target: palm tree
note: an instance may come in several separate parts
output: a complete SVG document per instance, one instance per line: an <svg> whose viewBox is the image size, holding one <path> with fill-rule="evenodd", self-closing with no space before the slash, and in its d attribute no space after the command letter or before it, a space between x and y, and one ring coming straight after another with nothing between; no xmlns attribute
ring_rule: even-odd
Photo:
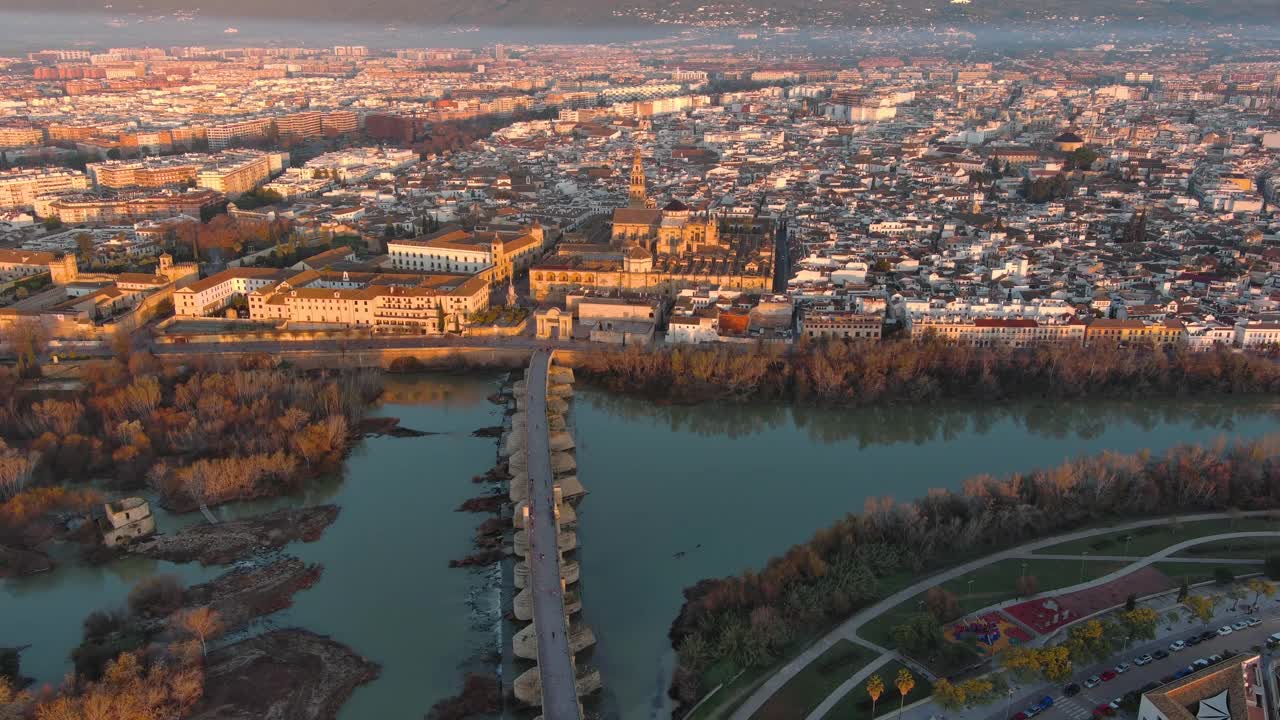
<svg viewBox="0 0 1280 720"><path fill-rule="evenodd" d="M912 690L915 686L915 680L908 668L904 667L899 669L896 678L895 684L900 693L900 700L899 719L905 703L905 698Z"/></svg>
<svg viewBox="0 0 1280 720"><path fill-rule="evenodd" d="M873 675L867 680L866 687L867 693L872 701L872 706L871 717L875 718L875 707L884 690L884 683L882 679L879 675Z"/></svg>

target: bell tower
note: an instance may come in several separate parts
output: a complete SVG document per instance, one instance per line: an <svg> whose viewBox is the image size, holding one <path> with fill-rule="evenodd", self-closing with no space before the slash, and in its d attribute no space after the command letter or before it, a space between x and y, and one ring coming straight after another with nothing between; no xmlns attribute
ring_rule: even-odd
<svg viewBox="0 0 1280 720"><path fill-rule="evenodd" d="M635 148L630 178L629 195L629 208L644 208L647 204L647 193L645 173L640 148Z"/></svg>

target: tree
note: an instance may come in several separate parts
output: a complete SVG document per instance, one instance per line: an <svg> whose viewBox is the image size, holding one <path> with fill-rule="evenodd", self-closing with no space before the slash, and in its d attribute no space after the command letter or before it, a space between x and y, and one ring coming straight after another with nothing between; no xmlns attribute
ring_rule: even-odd
<svg viewBox="0 0 1280 720"><path fill-rule="evenodd" d="M223 628L220 616L217 611L208 606L202 606L179 614L176 619L176 624L179 629L187 632L199 639L201 645L202 655L207 655L207 640L215 637L222 632Z"/></svg>
<svg viewBox="0 0 1280 720"><path fill-rule="evenodd" d="M1154 640L1156 633L1156 626L1159 619L1159 614L1151 608L1144 607L1126 611L1120 615L1120 623L1126 632L1127 644L1139 639Z"/></svg>
<svg viewBox="0 0 1280 720"><path fill-rule="evenodd" d="M1234 573L1228 568L1224 567L1216 567L1214 570L1214 580L1217 585L1230 585L1235 579Z"/></svg>
<svg viewBox="0 0 1280 720"><path fill-rule="evenodd" d="M881 677L877 674L873 674L867 681L866 686L866 691L872 702L872 709L871 714L874 719L875 713L875 707L884 690L884 683Z"/></svg>
<svg viewBox="0 0 1280 720"><path fill-rule="evenodd" d="M930 614L926 612L912 614L902 623L892 629L891 634L895 644L899 649L909 654L929 654L940 647L945 641L936 619Z"/></svg>
<svg viewBox="0 0 1280 720"><path fill-rule="evenodd" d="M1233 601L1231 611L1236 611L1241 600L1245 598L1247 594L1244 588L1237 586L1233 586L1227 591L1226 596Z"/></svg>
<svg viewBox="0 0 1280 720"><path fill-rule="evenodd" d="M1207 625L1213 617L1218 600L1216 596L1210 596L1190 595L1183 600L1183 604L1191 611L1193 615L1203 623Z"/></svg>
<svg viewBox="0 0 1280 720"><path fill-rule="evenodd" d="M85 232L76 234L75 239L77 246L77 252L80 258L87 264L91 264L95 256L94 240L92 234Z"/></svg>
<svg viewBox="0 0 1280 720"><path fill-rule="evenodd" d="M1126 599L1125 607L1125 611L1129 612L1133 611L1136 607L1136 595L1131 593Z"/></svg>
<svg viewBox="0 0 1280 720"><path fill-rule="evenodd" d="M900 694L900 702L899 717L901 717L902 710L905 704L905 697L915 688L915 679L907 667L901 667L898 672L895 681L895 685Z"/></svg>
<svg viewBox="0 0 1280 720"><path fill-rule="evenodd" d="M1246 588L1255 593L1254 605L1256 606L1260 600L1261 596L1265 595L1269 598L1275 595L1276 591L1275 587L1270 583L1260 578L1252 578L1247 583Z"/></svg>
<svg viewBox="0 0 1280 720"><path fill-rule="evenodd" d="M995 683L987 677L976 677L965 680L959 684L959 688L968 703L976 705L988 702L994 696Z"/></svg>
<svg viewBox="0 0 1280 720"><path fill-rule="evenodd" d="M953 684L946 679L941 677L934 685L933 698L945 709L955 711L963 707L967 701L967 695L962 683L958 685Z"/></svg>
<svg viewBox="0 0 1280 720"><path fill-rule="evenodd" d="M931 587L926 593L925 603L930 612L940 622L948 622L960 616L961 612L958 599L954 593L948 591L940 586Z"/></svg>
<svg viewBox="0 0 1280 720"><path fill-rule="evenodd" d="M56 231L61 228L63 224L60 218L56 215L52 215L44 219L43 225L46 230L51 232Z"/></svg>
<svg viewBox="0 0 1280 720"><path fill-rule="evenodd" d="M1177 597L1177 602L1182 603L1188 598L1189 594L1189 589L1188 585L1185 581L1180 585Z"/></svg>

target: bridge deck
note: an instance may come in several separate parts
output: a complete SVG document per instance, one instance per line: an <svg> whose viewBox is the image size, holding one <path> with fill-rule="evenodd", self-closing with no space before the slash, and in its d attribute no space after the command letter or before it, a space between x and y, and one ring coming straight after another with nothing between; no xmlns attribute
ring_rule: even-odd
<svg viewBox="0 0 1280 720"><path fill-rule="evenodd" d="M532 550L529 554L530 574L534 596L534 615L537 634L537 650L542 689L543 716L549 720L579 720L579 710L574 667L569 647L568 628L561 586L560 555L558 551L558 531L554 514L553 478L549 440L546 391L550 352L539 351L534 353L528 372L527 441L531 529L529 535Z"/></svg>

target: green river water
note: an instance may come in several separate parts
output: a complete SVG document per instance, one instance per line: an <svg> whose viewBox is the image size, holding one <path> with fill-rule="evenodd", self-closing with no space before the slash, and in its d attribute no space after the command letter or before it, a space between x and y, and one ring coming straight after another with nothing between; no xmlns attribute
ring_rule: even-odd
<svg viewBox="0 0 1280 720"><path fill-rule="evenodd" d="M681 589L705 577L725 575L758 565L849 511L859 511L868 496L917 497L936 487L956 488L967 476L1028 470L1096 451L1162 450L1180 442L1252 437L1280 429L1280 405L1241 402L1119 402L842 410L713 404L671 408L582 388L574 409L580 477L590 493L578 508L584 615L600 642L585 659L601 669L606 689L593 705L608 718L665 718L670 710L664 694L673 662L665 634L681 603ZM472 430L501 423L502 410L484 399L499 386L496 374L392 379L380 415L397 416L405 427L436 433L422 438L369 438L349 457L344 474L315 483L304 496L218 508L227 519L289 504L337 503L343 509L336 523L317 542L293 544L286 552L325 566L321 581L254 629L299 626L330 635L384 666L381 679L358 690L341 712L342 720L421 718L433 702L455 692L466 669L493 669L502 639L510 634L501 618L501 571L449 569L447 560L468 554L479 515L454 512L460 502L484 490L470 480L495 462L495 440L471 437ZM32 645L22 656L24 674L55 685L71 667L68 652L79 641L81 620L92 610L122 606L132 584L152 573L170 572L191 583L211 578L223 570L129 558L95 569L68 561L49 574L0 583L0 645ZM201 518L160 515L160 529L171 530Z"/></svg>

